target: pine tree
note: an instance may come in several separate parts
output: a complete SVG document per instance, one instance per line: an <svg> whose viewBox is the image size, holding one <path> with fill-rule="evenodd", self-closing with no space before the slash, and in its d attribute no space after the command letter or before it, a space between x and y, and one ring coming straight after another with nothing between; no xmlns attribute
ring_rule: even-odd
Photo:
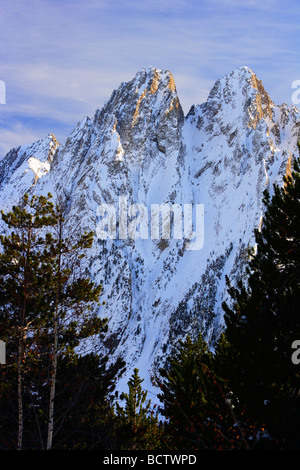
<svg viewBox="0 0 300 470"><path fill-rule="evenodd" d="M129 393L123 392L119 398L125 402L124 408L117 400L116 404L117 422L117 433L119 437L120 447L127 450L146 450L159 448L162 435L162 428L159 427L158 419L151 408L151 400L147 401L147 391L143 390L141 385L143 381L139 376L139 370L135 368L131 377L128 382Z"/></svg>
<svg viewBox="0 0 300 470"><path fill-rule="evenodd" d="M52 450L116 450L115 435L114 392L117 381L124 371L124 363L120 358L108 366L109 357L92 353L82 355L73 353L71 357L59 355L58 360L54 415L55 421ZM47 390L43 390L44 397L43 401L46 406L49 399ZM38 410L43 410L40 394ZM31 418L36 421L33 409Z"/></svg>
<svg viewBox="0 0 300 470"><path fill-rule="evenodd" d="M51 202L51 195L30 198L25 194L22 206L16 206L7 214L1 214L10 232L1 236L2 251L0 255L0 330L1 338L8 344L7 355L9 364L0 390L3 407L9 402L9 409L12 413L17 398L18 429L16 447L22 450L24 442L26 447L52 448L54 434L56 389L59 363L63 364L67 358L70 368L77 355L76 350L83 340L96 335L105 330L107 319L102 320L92 308L100 303L101 286L97 286L90 280L81 274L80 262L86 251L92 245L92 232L78 237L69 237L64 233L65 223L62 210ZM14 375L17 383L15 388Z"/></svg>
<svg viewBox="0 0 300 470"><path fill-rule="evenodd" d="M213 356L201 334L193 341L188 335L185 340L181 340L167 360L166 367L160 370L161 379L159 385L162 391L158 396L163 405L161 411L167 420L167 431L170 438L170 444L173 450L193 450L223 448L233 448L231 441L227 447L228 438L224 434L222 427L222 422L228 416L229 410L225 398L222 381L217 376L214 370L214 361ZM230 422L233 426L233 420L230 415Z"/></svg>
<svg viewBox="0 0 300 470"><path fill-rule="evenodd" d="M226 371L235 399L235 405L246 407L248 418L268 432L277 448L286 448L300 444L300 437L297 429L300 415L299 402L300 377L299 370L291 361L293 341L300 338L299 296L300 250L300 184L299 159L295 159L292 176L285 176L283 187L274 186L274 193L272 197L266 191L264 201L266 209L261 231L255 230L256 250L252 252L247 271L247 283L240 282L237 287L232 287L228 281L229 290L232 300L232 307L224 303L226 327L225 335L230 347L228 353L229 362L223 359Z"/></svg>
<svg viewBox="0 0 300 470"><path fill-rule="evenodd" d="M8 344L8 348L15 357L17 379L18 423L17 448L22 450L23 436L24 408L23 404L24 378L26 371L25 355L30 354L31 332L42 325L45 317L46 302L44 297L38 295L43 286L43 268L46 260L40 251L45 242L40 235L43 228L51 226L55 221L54 207L51 201L44 197L33 197L30 201L27 194L23 199L23 205L19 207L15 206L7 215L2 212L2 217L7 226L11 231L10 235L1 235L0 239L3 249L0 255L0 285L1 297L0 301L1 317L1 324L0 331L1 337Z"/></svg>
<svg viewBox="0 0 300 470"><path fill-rule="evenodd" d="M99 299L101 292L101 285L95 286L93 281L81 276L80 269L80 260L84 258L87 250L93 245L93 232L85 233L79 237L71 237L64 233L66 227L62 204L56 207L56 221L54 236L50 237L47 233L48 239L47 253L49 262L47 275L48 283L47 289L48 301L50 305L50 315L52 319L52 344L50 352L51 362L51 371L47 443L47 449L51 449L52 445L54 426L54 405L56 382L57 366L59 350L73 351L83 339L98 333L106 327L107 320L101 320L96 313L91 314L90 310L92 306L100 304Z"/></svg>

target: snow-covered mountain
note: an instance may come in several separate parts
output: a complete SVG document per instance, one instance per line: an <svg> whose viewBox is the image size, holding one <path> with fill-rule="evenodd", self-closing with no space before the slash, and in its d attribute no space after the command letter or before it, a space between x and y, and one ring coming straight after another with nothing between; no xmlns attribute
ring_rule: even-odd
<svg viewBox="0 0 300 470"><path fill-rule="evenodd" d="M131 81L121 84L101 109L97 110L92 118L86 117L78 123L64 145L59 144L52 134L30 145L11 150L0 164L0 208L7 210L26 190L39 194L50 191L54 197L61 195L67 204L71 231L95 230L95 240L86 268L90 276L103 285L103 299L107 303L100 307L99 315L109 317L109 334L103 343L113 359L119 354L125 358L128 373L119 387L126 385L134 367L138 368L146 389L151 390L150 377L157 366L161 366L172 345L181 336L201 329L211 346L222 327L222 302L226 297L225 274L233 280L242 275L246 249L254 243L253 230L261 224L263 214L262 195L266 187L271 191L273 183L281 184L283 175L290 171L293 158L297 153L297 140L299 136L299 111L294 107L275 105L254 73L248 67L241 67L216 82L206 102L192 107L186 117L183 113L171 72L149 68L139 71ZM159 232L155 209L162 205L161 209L171 209L162 215L164 232ZM167 231L170 212L170 237Z"/></svg>

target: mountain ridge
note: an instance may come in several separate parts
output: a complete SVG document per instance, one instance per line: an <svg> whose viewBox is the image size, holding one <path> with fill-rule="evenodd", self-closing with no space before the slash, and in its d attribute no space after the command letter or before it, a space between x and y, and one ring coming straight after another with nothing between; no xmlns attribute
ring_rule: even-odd
<svg viewBox="0 0 300 470"><path fill-rule="evenodd" d="M51 193L67 201L70 231L78 226L83 230L96 230L100 223L99 208L104 204L113 207L118 216L123 211L120 202L126 204L127 224L135 204L147 209L149 216L153 204L175 205L183 209L185 205L204 205L204 244L200 250L189 250L187 238L143 238L135 225L135 238L114 238L100 239L97 235L85 270L95 281L103 283L103 293L106 306L98 313L109 318L109 335L103 342L104 350L110 353L112 362L118 355L125 357L128 373L119 385L124 388L133 368L138 368L148 390L153 390L151 379L176 341L188 332L202 330L211 348L222 327L222 302L226 297L225 275L229 275L233 281L243 275L247 247L254 243L253 230L261 225L263 214L262 196L265 189L272 191L272 184L282 184L282 176L289 171L294 156L297 152L297 140L299 136L299 111L294 107L274 104L258 78L249 67L240 67L216 81L205 103L193 106L184 117L173 75L169 72L149 67L138 72L132 80L123 83L114 91L101 109L97 109L92 118L85 117L77 124L64 144L60 144L51 135L32 145L11 150L0 164L0 208L7 209L26 189L32 193ZM118 231L124 228L118 218L115 225ZM193 212L194 229L197 221Z"/></svg>

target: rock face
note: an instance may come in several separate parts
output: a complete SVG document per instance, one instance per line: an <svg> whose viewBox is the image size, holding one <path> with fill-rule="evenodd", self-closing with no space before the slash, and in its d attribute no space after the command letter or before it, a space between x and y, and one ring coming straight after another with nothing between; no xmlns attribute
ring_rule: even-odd
<svg viewBox="0 0 300 470"><path fill-rule="evenodd" d="M26 191L32 190L39 178L47 174L50 169L54 154L60 144L56 139L54 135L50 133L47 137L34 142L29 145L19 147L10 151L1 162L0 167L0 202L2 210L10 209L13 203L18 202Z"/></svg>
<svg viewBox="0 0 300 470"><path fill-rule="evenodd" d="M262 194L265 189L272 190L273 183L282 184L282 175L290 171L292 161L297 152L297 141L299 134L299 111L294 107L275 105L254 73L248 67L241 67L216 82L205 103L192 107L187 116L183 114L171 72L148 68L141 71L129 82L121 84L101 110L96 110L93 118L84 118L75 128L64 145L58 144L53 135L26 147L10 150L0 166L0 206L6 210L26 190L40 194L50 191L54 197L62 196L68 207L69 222L71 231L95 230L95 241L85 268L92 278L103 284L103 298L107 305L100 308L99 315L109 317L109 333L103 342L103 348L110 353L112 360L119 355L126 360L128 374L119 385L125 386L133 368L137 367L147 389L152 390L150 377L163 362L171 347L181 336L201 330L211 347L222 326L222 302L226 297L225 274L234 281L242 276L247 247L254 244L253 229L260 226L263 217ZM162 220L158 222L156 209L162 209Z"/></svg>

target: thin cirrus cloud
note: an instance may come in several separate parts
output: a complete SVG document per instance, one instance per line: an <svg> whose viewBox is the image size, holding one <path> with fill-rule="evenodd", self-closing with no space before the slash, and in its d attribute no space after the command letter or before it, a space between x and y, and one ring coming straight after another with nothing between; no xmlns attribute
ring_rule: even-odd
<svg viewBox="0 0 300 470"><path fill-rule="evenodd" d="M185 113L189 111L190 106L204 101L216 80L237 67L248 65L262 81L274 102L291 104L292 82L300 78L299 67L299 30L297 18L300 10L297 0L287 0L283 4L277 0L266 0L262 2L252 0L154 0L147 2L132 0L117 0L113 2L106 0L15 0L11 2L0 0L0 42L1 80L5 81L7 93L6 102L0 109L0 154L4 155L10 148L33 141L52 131L61 142L66 138L78 121L85 115L91 115L109 99L111 93L121 82L130 80L139 69L149 66L170 70L174 75L179 97Z"/></svg>

